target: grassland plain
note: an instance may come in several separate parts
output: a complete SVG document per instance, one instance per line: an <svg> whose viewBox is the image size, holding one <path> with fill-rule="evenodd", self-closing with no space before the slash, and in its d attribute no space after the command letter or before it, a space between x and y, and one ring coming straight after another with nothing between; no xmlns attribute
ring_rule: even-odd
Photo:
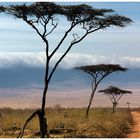
<svg viewBox="0 0 140 140"><path fill-rule="evenodd" d="M83 108L63 108L57 107L55 108L50 108L46 109L46 114L48 122L48 129L50 133L50 137L58 137L65 138L63 137L72 138L121 138L125 137L127 132L128 132L130 122L132 121L132 118L128 110L124 108L119 108L116 113L112 114L111 112L111 108L92 108L90 111L89 118L85 118L85 109ZM19 132L19 130L24 123L27 118L34 110L35 109L19 109L1 108L0 111L0 137L3 138L16 138ZM26 128L24 136L26 138L32 138L39 137L39 132L38 134L39 127L38 122L38 118L36 117L30 122Z"/></svg>

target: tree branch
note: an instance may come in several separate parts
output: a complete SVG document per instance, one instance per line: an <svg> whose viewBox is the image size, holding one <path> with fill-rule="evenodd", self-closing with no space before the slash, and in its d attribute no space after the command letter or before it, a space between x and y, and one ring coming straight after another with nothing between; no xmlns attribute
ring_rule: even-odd
<svg viewBox="0 0 140 140"><path fill-rule="evenodd" d="M123 92L118 99L115 101L119 101L120 99L123 95Z"/></svg>
<svg viewBox="0 0 140 140"><path fill-rule="evenodd" d="M57 46L50 55L50 60L51 58L56 52L59 48L67 36L69 32L73 29L75 25L74 26L72 21L71 26L65 33L61 40Z"/></svg>
<svg viewBox="0 0 140 140"><path fill-rule="evenodd" d="M89 73L92 77L93 79L94 77L94 81L96 79L96 75L94 73L88 72L88 75Z"/></svg>
<svg viewBox="0 0 140 140"><path fill-rule="evenodd" d="M86 31L86 32L79 40L75 41L73 39L72 44L76 44L82 41L87 35L92 33L102 28L100 27L98 28L97 28L91 31L87 30Z"/></svg>
<svg viewBox="0 0 140 140"><path fill-rule="evenodd" d="M113 99L112 99L110 94L107 94L110 99L113 105Z"/></svg>
<svg viewBox="0 0 140 140"><path fill-rule="evenodd" d="M92 92L94 90L94 86L95 86L94 83L96 81L96 79L94 80L92 78L91 85L92 85ZM94 86L93 85L94 85Z"/></svg>
<svg viewBox="0 0 140 140"><path fill-rule="evenodd" d="M74 40L72 41L75 41L79 38L81 38L77 35L79 34L73 33L73 36Z"/></svg>
<svg viewBox="0 0 140 140"><path fill-rule="evenodd" d="M102 77L98 80L97 84L98 84L106 77L110 74L112 74L107 72L103 75L101 75Z"/></svg>
<svg viewBox="0 0 140 140"><path fill-rule="evenodd" d="M115 95L112 95L113 103L117 102L114 96Z"/></svg>
<svg viewBox="0 0 140 140"><path fill-rule="evenodd" d="M35 30L40 37L41 37L44 42L49 42L46 40L47 39L43 37L43 36L36 27L31 21L26 19L27 18L23 18L23 20L29 24L34 30L35 28Z"/></svg>
<svg viewBox="0 0 140 140"><path fill-rule="evenodd" d="M52 27L51 31L46 34L45 32L44 36L45 34L45 37L52 33L57 26L58 25L58 21L55 25L53 22L53 18L52 20L52 24L53 28Z"/></svg>
<svg viewBox="0 0 140 140"><path fill-rule="evenodd" d="M61 61L66 55L70 50L73 45L72 43L65 52L56 63L54 67L49 76L48 81L49 83L50 81L50 80L52 76L58 65Z"/></svg>
<svg viewBox="0 0 140 140"><path fill-rule="evenodd" d="M118 98L119 94L115 96L115 100Z"/></svg>
<svg viewBox="0 0 140 140"><path fill-rule="evenodd" d="M21 129L21 130L17 138L22 138L24 133L24 131L28 123L34 118L36 114L39 114L40 110L37 110L30 115L32 116L28 116L30 117L25 121L25 123Z"/></svg>
<svg viewBox="0 0 140 140"><path fill-rule="evenodd" d="M47 31L46 27L50 19L48 19L45 23L44 21L44 25L41 25L44 27L44 31L42 36L45 37L46 31ZM40 20L40 22L41 22L41 21Z"/></svg>
<svg viewBox="0 0 140 140"><path fill-rule="evenodd" d="M100 29L101 28L98 28L96 29L91 32L87 32L78 40L74 42L72 41L70 45L63 55L62 55L55 65L52 71L49 76L48 81L49 83L52 76L58 65L61 61L66 55L70 50L72 47L74 45L78 43L84 39L87 35ZM56 48L52 53L50 56L50 59L52 57L54 53L58 50L61 44L64 40L69 32L72 30L73 26L71 26L71 27L65 34L63 38L60 42L58 46Z"/></svg>

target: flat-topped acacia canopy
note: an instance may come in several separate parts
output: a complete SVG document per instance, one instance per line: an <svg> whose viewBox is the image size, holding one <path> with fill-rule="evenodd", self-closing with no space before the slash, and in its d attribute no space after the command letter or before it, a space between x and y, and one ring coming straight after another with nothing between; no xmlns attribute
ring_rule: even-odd
<svg viewBox="0 0 140 140"><path fill-rule="evenodd" d="M5 7L8 14L11 14L18 18L36 17L38 20L35 22L39 22L39 19L44 16L48 16L51 17L55 15L62 15L66 17L68 21L70 21L76 24L80 24L84 22L86 27L87 25L89 29L98 28L96 27L104 28L108 27L112 25L119 27L124 27L131 23L132 21L131 19L124 16L119 15L114 12L114 10L110 9L100 9L94 8L91 6L85 4L75 5L71 5L65 6L67 5L61 5L51 2L38 2L28 5L25 4L21 5L13 5Z"/></svg>
<svg viewBox="0 0 140 140"><path fill-rule="evenodd" d="M115 96L116 95L125 94L129 93L127 94L131 94L132 92L128 90L124 90L114 86L109 86L109 87L103 90L99 90L98 92L103 92L105 94L111 94Z"/></svg>
<svg viewBox="0 0 140 140"><path fill-rule="evenodd" d="M113 72L117 71L115 72L120 71L125 71L129 69L125 68L124 68L117 64L100 64L96 65L90 65L78 67L75 68L81 70L89 74L92 74L98 72L98 73L101 72L107 72L108 73Z"/></svg>
<svg viewBox="0 0 140 140"><path fill-rule="evenodd" d="M5 7L1 6L0 7L0 12L5 12Z"/></svg>

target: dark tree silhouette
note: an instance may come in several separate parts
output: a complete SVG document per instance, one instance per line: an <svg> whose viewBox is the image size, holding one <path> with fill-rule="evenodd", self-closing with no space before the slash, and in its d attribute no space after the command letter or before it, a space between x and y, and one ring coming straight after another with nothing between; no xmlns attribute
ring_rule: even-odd
<svg viewBox="0 0 140 140"><path fill-rule="evenodd" d="M5 12L5 7L1 6L0 7L0 12Z"/></svg>
<svg viewBox="0 0 140 140"><path fill-rule="evenodd" d="M21 19L30 26L31 26L44 42L44 46L46 50L46 57L45 80L45 84L42 99L42 104L40 110L34 112L27 120L25 124L26 124L36 115L38 115L40 123L40 135L42 138L45 137L47 131L47 127L45 113L46 95L48 90L48 86L53 75L59 64L73 46L77 44L90 34L97 31L101 29L105 29L112 26L121 27L125 27L133 21L131 19L124 16L121 16L117 14L111 9L97 9L85 4L77 5L67 5L69 6L56 4L52 2L38 2L33 4L11 5L6 7L6 13L12 15L17 18ZM59 21L63 19L63 18L67 19L62 21L67 23L65 23L65 24L67 28L59 42L52 51L50 51L51 43L50 45L49 39L50 35L54 35L55 36L54 32L57 27L58 29L59 23ZM72 38L69 44L66 48L62 55L56 62L52 69L50 69L50 63L55 54L56 54L65 41L68 37L68 36ZM78 28L81 32L77 32L73 29ZM19 137L23 136L24 129L23 129L21 134ZM25 129L26 125L24 125Z"/></svg>
<svg viewBox="0 0 140 140"><path fill-rule="evenodd" d="M130 108L130 102L126 102L126 103L128 107L128 111Z"/></svg>
<svg viewBox="0 0 140 140"><path fill-rule="evenodd" d="M113 72L126 71L127 69L120 66L121 65L113 64L100 64L98 65L93 65L85 66L77 67L76 69L82 70L83 71L88 74L91 78L92 86L92 92L90 98L89 103L87 107L86 113L86 117L88 117L89 111L94 95L97 88L100 82L109 75L113 73Z"/></svg>
<svg viewBox="0 0 140 140"><path fill-rule="evenodd" d="M122 97L123 95L127 94L131 94L132 92L131 91L119 89L118 87L111 86L109 87L108 88L103 90L99 90L98 92L102 92L108 96L109 96L109 97L111 101L113 106L112 107L112 113L114 113L117 106L118 102Z"/></svg>

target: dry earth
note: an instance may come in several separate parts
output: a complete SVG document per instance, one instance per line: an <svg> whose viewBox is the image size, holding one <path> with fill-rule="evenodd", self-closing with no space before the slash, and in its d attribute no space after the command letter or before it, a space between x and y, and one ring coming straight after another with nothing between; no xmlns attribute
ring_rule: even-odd
<svg viewBox="0 0 140 140"><path fill-rule="evenodd" d="M131 124L130 129L130 133L126 136L129 138L140 138L140 112L134 111L132 111L131 114L133 118L133 124Z"/></svg>

